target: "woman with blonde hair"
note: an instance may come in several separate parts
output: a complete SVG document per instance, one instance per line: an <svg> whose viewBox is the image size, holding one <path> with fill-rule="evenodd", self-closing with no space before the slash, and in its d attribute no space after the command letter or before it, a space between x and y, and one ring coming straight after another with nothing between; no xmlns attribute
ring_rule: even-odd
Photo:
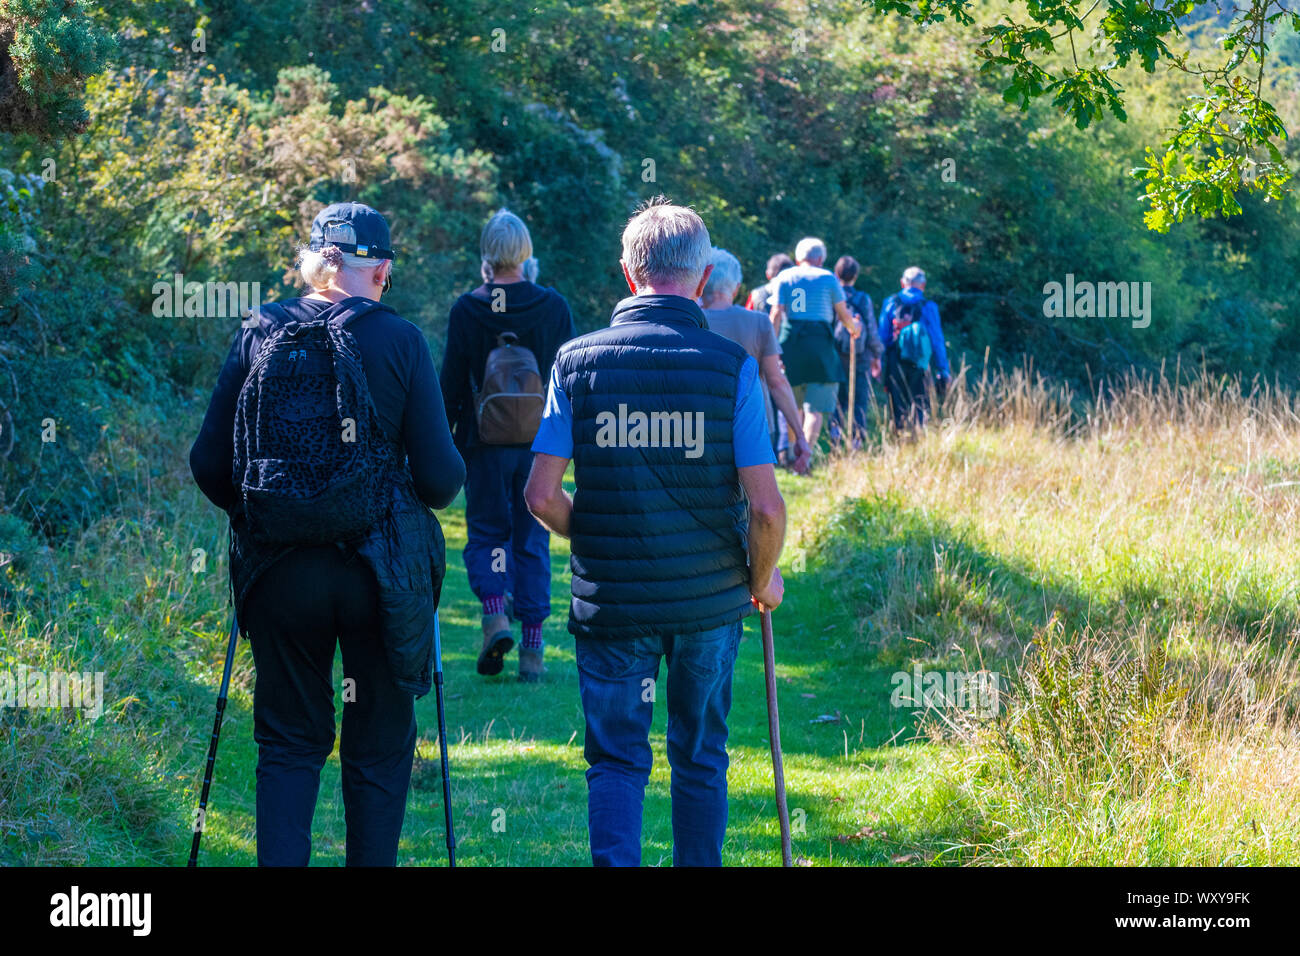
<svg viewBox="0 0 1300 956"><path fill-rule="evenodd" d="M472 589L482 604L483 641L477 664L478 673L492 676L504 670L504 656L514 645L510 619L519 620L522 628L518 677L523 682L538 682L544 673L542 627L550 611L549 533L530 515L522 495L533 459L529 440L504 444L480 434L477 411L490 353L506 344L530 351L535 356L542 383L548 382L557 349L576 334L569 306L560 294L526 279L523 272L534 254L530 232L520 217L503 209L491 217L482 231L480 243L482 285L461 296L451 309L441 377L442 390L457 445L467 462L466 503L467 542L463 556Z"/></svg>

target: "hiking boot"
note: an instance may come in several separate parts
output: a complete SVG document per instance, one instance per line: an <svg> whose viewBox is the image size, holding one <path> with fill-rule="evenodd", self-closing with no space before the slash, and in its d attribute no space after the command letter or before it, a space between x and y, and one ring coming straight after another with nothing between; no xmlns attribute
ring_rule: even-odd
<svg viewBox="0 0 1300 956"><path fill-rule="evenodd" d="M477 661L477 672L482 675L489 676L500 674L504 668L503 657L515 644L509 628L509 620L505 614L482 615L483 646Z"/></svg>
<svg viewBox="0 0 1300 956"><path fill-rule="evenodd" d="M518 678L520 682L531 683L539 682L548 671L543 665L544 648L531 648L521 647L519 653L519 673Z"/></svg>

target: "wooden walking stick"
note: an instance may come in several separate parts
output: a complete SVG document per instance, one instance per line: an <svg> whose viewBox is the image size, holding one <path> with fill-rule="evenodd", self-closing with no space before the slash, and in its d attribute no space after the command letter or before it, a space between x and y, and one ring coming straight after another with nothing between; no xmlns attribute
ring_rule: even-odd
<svg viewBox="0 0 1300 956"><path fill-rule="evenodd" d="M773 631L770 611L763 611L761 615L761 626L763 642L770 743L773 762L775 793L781 834L783 867L793 867L790 824L784 778L777 697Z"/></svg>
<svg viewBox="0 0 1300 956"><path fill-rule="evenodd" d="M848 447L851 451L853 444L856 413L855 409L856 377L856 340L850 338L848 397L847 422L846 430Z"/></svg>

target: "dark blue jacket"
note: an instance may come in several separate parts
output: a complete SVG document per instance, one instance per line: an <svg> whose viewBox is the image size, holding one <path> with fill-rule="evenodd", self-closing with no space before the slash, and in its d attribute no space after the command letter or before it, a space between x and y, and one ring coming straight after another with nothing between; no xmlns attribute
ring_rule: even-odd
<svg viewBox="0 0 1300 956"><path fill-rule="evenodd" d="M610 327L572 340L561 348L556 360L558 378L572 405L576 491L571 529L572 595L569 631L581 637L621 638L692 633L738 621L751 611L747 551L748 505L740 485L733 452L733 425L740 371L748 355L741 346L707 330L705 315L694 302L677 296L649 295L626 298L615 309ZM663 421L675 412L704 428L699 457L690 458ZM650 434L664 437L659 447L649 447L636 436L634 414L640 412L659 424ZM621 423L611 436L611 417ZM610 440L625 430L627 441Z"/></svg>

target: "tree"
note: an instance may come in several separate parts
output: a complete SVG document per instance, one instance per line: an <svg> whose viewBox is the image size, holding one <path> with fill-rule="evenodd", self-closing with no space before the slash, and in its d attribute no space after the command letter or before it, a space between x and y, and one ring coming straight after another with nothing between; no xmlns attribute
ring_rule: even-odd
<svg viewBox="0 0 1300 956"><path fill-rule="evenodd" d="M1190 214L1204 217L1241 213L1238 192L1260 192L1268 199L1279 199L1291 173L1278 145L1288 134L1275 108L1266 98L1265 66L1278 28L1300 31L1300 14L1289 12L1286 0L1242 0L1212 20L1225 31L1218 41L1223 57L1207 65L1195 61L1185 42L1184 28L1197 5L1193 0L1023 0L985 20L972 0L864 0L879 13L897 12L924 26L949 19L978 30L984 37L978 49L984 71L1005 77L1004 99L1027 109L1031 101L1046 96L1082 130L1108 112L1123 122L1127 117L1119 72L1132 63L1151 74L1160 66L1196 80L1200 89L1189 93L1167 138L1147 151L1146 164L1132 173L1144 182L1148 207L1144 218L1149 227L1163 233ZM1025 19L1015 16L1023 4Z"/></svg>
<svg viewBox="0 0 1300 956"><path fill-rule="evenodd" d="M90 20L79 0L0 0L0 130L15 133L31 133L48 139L81 130L88 120L83 100L84 85L87 78L101 70L114 46L113 39Z"/></svg>

